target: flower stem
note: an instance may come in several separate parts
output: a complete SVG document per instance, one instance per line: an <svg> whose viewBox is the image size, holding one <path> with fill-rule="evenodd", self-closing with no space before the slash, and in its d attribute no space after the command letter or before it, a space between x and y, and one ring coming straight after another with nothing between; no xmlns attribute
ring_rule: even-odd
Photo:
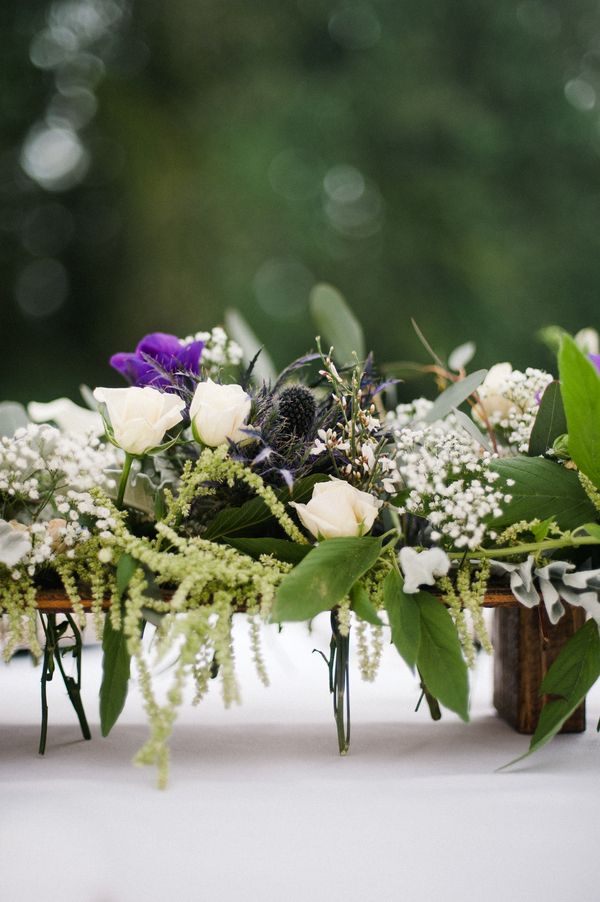
<svg viewBox="0 0 600 902"><path fill-rule="evenodd" d="M116 506L119 510L123 510L123 502L127 484L134 456L126 452L125 459L119 485L118 494L116 502Z"/></svg>
<svg viewBox="0 0 600 902"><path fill-rule="evenodd" d="M600 544L600 538L588 535L580 536L569 535L561 538L539 542L525 543L512 546L494 549L478 549L472 557L485 558L509 557L514 555L535 553L543 551L571 547ZM449 552L448 557L455 559L461 559L465 556L464 552Z"/></svg>

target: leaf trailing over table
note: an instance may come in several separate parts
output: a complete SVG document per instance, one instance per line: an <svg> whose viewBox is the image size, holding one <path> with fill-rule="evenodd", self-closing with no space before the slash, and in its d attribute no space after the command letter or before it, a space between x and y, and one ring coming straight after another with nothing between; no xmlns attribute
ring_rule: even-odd
<svg viewBox="0 0 600 902"><path fill-rule="evenodd" d="M351 608L359 618L375 626L383 626L376 609L372 604L370 600L367 592L361 583L357 582L352 588L350 593L351 601Z"/></svg>
<svg viewBox="0 0 600 902"><path fill-rule="evenodd" d="M541 693L556 697L548 701L543 707L537 727L526 753L505 766L510 766L527 757L547 744L559 731L565 722L581 703L600 675L600 637L596 621L590 620L569 639L548 671L541 685Z"/></svg>
<svg viewBox="0 0 600 902"><path fill-rule="evenodd" d="M596 487L600 487L600 377L595 367L570 336L565 335L562 342L559 357L559 365L562 395L568 427L569 441L569 451L573 460L581 470L593 482Z"/></svg>
<svg viewBox="0 0 600 902"><path fill-rule="evenodd" d="M107 736L118 719L123 709L127 697L130 674L130 657L127 647L127 639L123 630L116 630L113 626L109 615L107 615L104 627L103 640L103 677L100 692L100 719L102 736Z"/></svg>
<svg viewBox="0 0 600 902"><path fill-rule="evenodd" d="M528 451L529 456L542 456L552 447L555 440L568 431L567 422L559 382L551 382L543 394L531 434Z"/></svg>
<svg viewBox="0 0 600 902"><path fill-rule="evenodd" d="M315 547L310 552L283 580L278 591L271 619L276 622L309 620L322 611L330 610L346 597L357 580L375 564L381 552L382 544L380 539L369 537L349 537L325 540Z"/></svg>
<svg viewBox="0 0 600 902"><path fill-rule="evenodd" d="M469 720L468 708L469 698L468 671L461 650L456 628L446 607L428 593L420 592L415 597L420 616L420 640L417 658L417 665L428 691L443 705L456 713L465 721Z"/></svg>
<svg viewBox="0 0 600 902"><path fill-rule="evenodd" d="M523 520L530 521L534 519L545 520L552 517L562 530L571 530L596 518L597 512L584 490L575 471L567 469L556 462L541 458L523 457L494 461L491 465L501 476L504 482L504 491L512 496L512 500L503 504L501 516L493 520L494 527L499 528ZM512 480L515 484L508 484L506 480Z"/></svg>
<svg viewBox="0 0 600 902"><path fill-rule="evenodd" d="M402 578L396 569L392 569L386 578L384 584L384 603L388 616L393 642L401 656L410 668L414 671L418 656L421 636L421 621L420 610L414 595L410 595L404 592Z"/></svg>

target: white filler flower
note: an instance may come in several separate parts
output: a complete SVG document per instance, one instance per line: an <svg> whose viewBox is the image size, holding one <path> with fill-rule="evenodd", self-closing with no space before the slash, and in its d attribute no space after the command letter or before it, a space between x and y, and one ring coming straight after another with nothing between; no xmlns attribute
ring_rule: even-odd
<svg viewBox="0 0 600 902"><path fill-rule="evenodd" d="M290 501L291 506L295 507L302 524L317 538L351 537L363 535L371 529L382 503L370 494L354 487L345 481L331 477L330 481L317 483L314 487L311 499L306 505Z"/></svg>
<svg viewBox="0 0 600 902"><path fill-rule="evenodd" d="M404 591L408 594L416 593L421 585L434 585L436 577L446 576L450 567L450 561L446 553L440 548L434 548L418 551L408 546L402 548L399 553L399 559L404 577Z"/></svg>
<svg viewBox="0 0 600 902"><path fill-rule="evenodd" d="M112 429L115 443L128 454L137 456L142 455L160 444L166 432L181 422L183 418L182 413L186 403L175 394L162 392L150 387L111 388L96 388L94 394L95 400L105 405Z"/></svg>
<svg viewBox="0 0 600 902"><path fill-rule="evenodd" d="M236 384L223 385L213 382L210 378L198 384L190 408L190 414L194 435L197 440L210 447L216 447L228 441L239 442L249 437L241 430L245 425L251 409L251 399L241 386Z"/></svg>

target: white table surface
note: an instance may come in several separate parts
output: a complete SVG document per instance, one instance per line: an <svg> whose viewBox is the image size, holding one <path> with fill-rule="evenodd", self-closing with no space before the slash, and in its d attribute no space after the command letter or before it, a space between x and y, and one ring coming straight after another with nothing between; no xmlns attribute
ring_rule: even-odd
<svg viewBox="0 0 600 902"><path fill-rule="evenodd" d="M431 723L426 707L413 714L418 692L414 679L392 648L386 648L381 672L375 684L363 684L354 665L352 672L352 747L348 758L338 758L325 664L311 649L328 645L327 619L320 617L311 636L303 625L288 626L280 636L270 626L263 635L271 686L263 689L252 671L244 618L236 618L236 644L244 704L225 711L216 684L200 707L183 706L173 737L170 787L162 793L155 788L155 772L129 763L148 733L139 694L134 683L123 716L107 740L99 736L97 706L102 661L98 647L85 649L84 698L94 738L82 742L75 717L59 680L49 684L50 724L46 757L37 756L39 721L39 673L24 656L0 668L0 898L5 902L139 902L249 900L293 902L369 902L393 900L580 900L600 899L600 738L594 729L600 713L600 690L593 691L588 701L588 733L559 737L537 755L505 773L494 770L524 751L528 741L493 716L490 659L482 658L473 677L472 722L467 726L445 711L442 723ZM158 686L168 686L169 673L156 676Z"/></svg>

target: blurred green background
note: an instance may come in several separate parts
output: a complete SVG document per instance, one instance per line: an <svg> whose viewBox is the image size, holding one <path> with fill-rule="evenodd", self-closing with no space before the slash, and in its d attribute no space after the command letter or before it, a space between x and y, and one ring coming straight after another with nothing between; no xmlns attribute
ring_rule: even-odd
<svg viewBox="0 0 600 902"><path fill-rule="evenodd" d="M310 348L314 334L307 313L307 295L318 280L335 284L361 319L379 360L424 357L409 323L414 315L432 343L443 352L468 339L476 340L478 366L509 358L516 365L552 365L548 352L532 337L539 326L556 322L571 330L595 324L600 273L600 8L595 0L420 0L169 0L55 0L3 0L0 10L0 326L2 338L0 397L22 400L77 394L78 383L118 384L105 362L112 351L132 349L143 333L159 329L184 335L219 323L227 307L239 308L280 365Z"/></svg>

